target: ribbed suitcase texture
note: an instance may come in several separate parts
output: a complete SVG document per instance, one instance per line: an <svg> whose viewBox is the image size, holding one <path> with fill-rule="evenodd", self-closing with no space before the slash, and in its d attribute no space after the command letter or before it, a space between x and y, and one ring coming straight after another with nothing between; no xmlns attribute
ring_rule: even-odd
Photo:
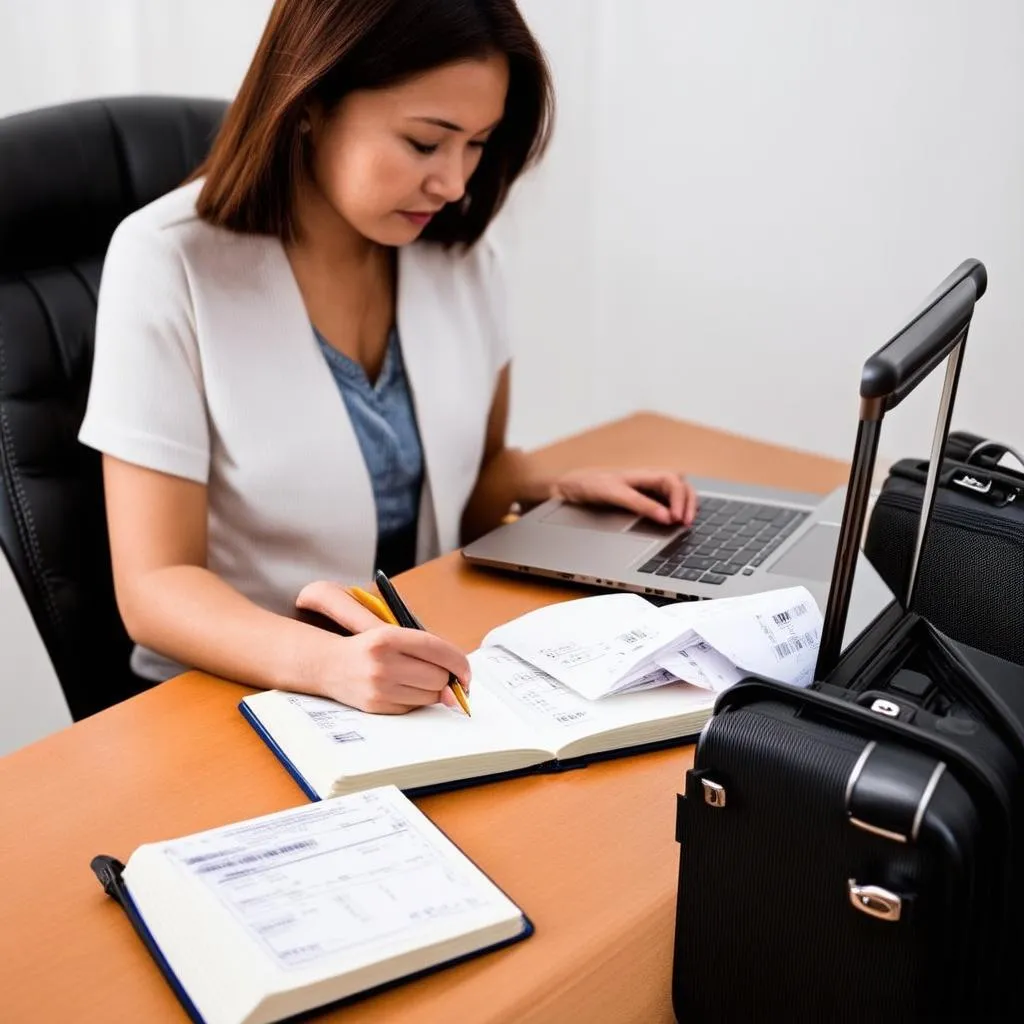
<svg viewBox="0 0 1024 1024"><path fill-rule="evenodd" d="M961 462L947 461L939 483L928 541L922 553L914 609L952 638L1017 664L1024 664L1024 497L997 506L952 481L968 478L986 487L993 478L1002 495L1024 489L1024 475L980 469ZM927 463L907 459L894 464L873 509L864 545L866 555L895 594L903 593L909 574L921 509Z"/></svg>
<svg viewBox="0 0 1024 1024"><path fill-rule="evenodd" d="M973 952L962 947L971 933L967 916L980 895L971 890L978 823L970 798L951 776L944 776L931 804L943 826L933 832L927 825L919 843L900 844L851 826L845 806L845 788L867 739L796 718L793 707L766 702L717 717L701 743L699 765L689 775L677 825L681 849L674 1006L680 1021L750 1024L761 1021L820 1022L851 1024L941 1020L945 1009L964 1006ZM880 921L850 906L849 883L880 885L914 900L901 922ZM703 799L705 778L724 786L725 806L714 806ZM963 866L953 873L948 866L956 860Z"/></svg>

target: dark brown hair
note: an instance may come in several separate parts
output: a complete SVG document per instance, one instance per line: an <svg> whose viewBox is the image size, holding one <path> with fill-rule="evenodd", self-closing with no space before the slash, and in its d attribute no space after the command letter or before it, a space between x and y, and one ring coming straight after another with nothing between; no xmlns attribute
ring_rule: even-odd
<svg viewBox="0 0 1024 1024"><path fill-rule="evenodd" d="M444 64L501 53L509 60L510 80L503 119L492 133L462 202L450 204L434 217L420 237L447 245L475 242L503 204L516 177L544 152L553 118L553 91L545 59L513 0L276 0L253 60L207 158L193 177L206 177L197 202L198 215L210 223L241 232L277 235L286 241L295 237L293 202L296 185L306 173L307 153L299 125L312 103L329 113L346 94L356 90L387 87Z"/></svg>

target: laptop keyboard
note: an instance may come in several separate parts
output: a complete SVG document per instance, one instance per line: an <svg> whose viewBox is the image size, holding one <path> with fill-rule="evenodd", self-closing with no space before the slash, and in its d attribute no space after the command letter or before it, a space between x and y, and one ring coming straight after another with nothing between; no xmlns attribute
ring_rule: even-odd
<svg viewBox="0 0 1024 1024"><path fill-rule="evenodd" d="M772 506L719 498L701 498L697 521L689 531L675 538L637 570L642 573L710 584L721 584L735 574L750 575L800 526L809 513Z"/></svg>

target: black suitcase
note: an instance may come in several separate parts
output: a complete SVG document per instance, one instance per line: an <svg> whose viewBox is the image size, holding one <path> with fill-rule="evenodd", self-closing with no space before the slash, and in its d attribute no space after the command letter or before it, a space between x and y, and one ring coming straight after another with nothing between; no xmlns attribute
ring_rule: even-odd
<svg viewBox="0 0 1024 1024"><path fill-rule="evenodd" d="M936 486L936 500L927 544L921 556L914 610L951 638L1019 664L1024 664L1024 456L1006 445L959 430L949 436ZM901 594L906 586L929 464L921 459L900 459L891 468L872 511L865 540L864 553L894 593ZM1009 454L1020 466L999 464Z"/></svg>
<svg viewBox="0 0 1024 1024"><path fill-rule="evenodd" d="M1014 938L1022 919L1021 860L1024 672L988 655L973 656L944 637L927 620L895 603L844 652L841 643L882 418L948 355L934 452L945 445L967 327L987 283L983 265L970 260L951 275L905 328L866 362L861 383L861 417L814 684L805 690L751 677L723 693L701 737L676 810L680 860L673 975L673 1006L684 1022L802 1022L1019 1021L1024 1011ZM926 539L935 480L925 486L918 552Z"/></svg>

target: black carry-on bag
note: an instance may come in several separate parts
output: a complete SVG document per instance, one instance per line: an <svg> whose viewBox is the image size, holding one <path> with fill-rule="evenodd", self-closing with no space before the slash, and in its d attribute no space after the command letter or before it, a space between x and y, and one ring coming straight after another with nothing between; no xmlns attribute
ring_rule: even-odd
<svg viewBox="0 0 1024 1024"><path fill-rule="evenodd" d="M672 1004L683 1022L866 1024L920 1021L1021 1021L1024 1015L1016 935L1024 924L1022 855L1024 734L1000 689L1010 677L975 668L966 655L912 608L915 569L902 602L895 602L844 651L842 641L882 418L944 361L946 370L930 465L945 446L968 326L987 282L984 266L969 260L949 276L908 324L865 363L861 383L861 414L814 683L806 690L751 676L722 694L701 736L676 809L680 858ZM936 486L934 471L926 484L913 565L926 541Z"/></svg>
<svg viewBox="0 0 1024 1024"><path fill-rule="evenodd" d="M922 551L913 608L951 638L1024 666L1024 454L1007 444L960 430L951 434L943 453L927 547ZM872 511L864 544L864 553L891 589L901 594L908 576L929 464L921 459L905 458L893 464Z"/></svg>

